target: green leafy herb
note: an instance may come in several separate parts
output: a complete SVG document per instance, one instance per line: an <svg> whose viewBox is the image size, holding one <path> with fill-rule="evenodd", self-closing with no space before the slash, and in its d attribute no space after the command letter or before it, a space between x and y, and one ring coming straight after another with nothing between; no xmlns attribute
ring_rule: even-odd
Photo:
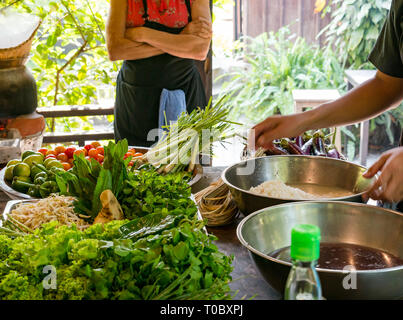
<svg viewBox="0 0 403 320"><path fill-rule="evenodd" d="M232 257L221 254L212 242L216 239L202 231L203 225L200 221L183 219L173 228L163 228L167 221L163 219L151 227L160 232L138 234L132 239L120 239L121 230L134 225L124 225L128 221L114 221L104 225L95 225L82 232L74 226L60 226L55 222L48 223L31 234L12 239L0 233L0 299L8 300L25 299L47 300L62 299L228 299ZM50 264L57 269L57 289L42 290L42 282L45 276L43 267Z"/></svg>

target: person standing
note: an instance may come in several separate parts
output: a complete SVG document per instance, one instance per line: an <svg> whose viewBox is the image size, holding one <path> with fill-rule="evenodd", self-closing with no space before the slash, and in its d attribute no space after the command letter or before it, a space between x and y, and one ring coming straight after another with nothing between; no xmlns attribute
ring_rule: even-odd
<svg viewBox="0 0 403 320"><path fill-rule="evenodd" d="M204 108L207 103L204 86L194 60L205 60L209 50L212 33L212 27L209 0L111 0L110 9L107 25L107 47L109 56L112 61L119 60L124 60L123 64L117 79L114 131L116 140L128 139L129 145L149 147L154 142L147 139L149 131L159 127L161 93L178 91L184 95L186 111L190 112L198 107Z"/></svg>

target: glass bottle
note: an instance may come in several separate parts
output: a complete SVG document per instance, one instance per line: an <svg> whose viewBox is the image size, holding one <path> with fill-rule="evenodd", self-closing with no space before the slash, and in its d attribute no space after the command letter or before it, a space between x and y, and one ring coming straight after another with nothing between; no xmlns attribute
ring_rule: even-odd
<svg viewBox="0 0 403 320"><path fill-rule="evenodd" d="M285 300L322 300L322 294L320 280L317 272L315 268L319 257L320 245L320 230L317 226L305 224L301 224L293 227L291 234L291 246L290 251L292 262L292 267L287 280L284 296Z"/></svg>

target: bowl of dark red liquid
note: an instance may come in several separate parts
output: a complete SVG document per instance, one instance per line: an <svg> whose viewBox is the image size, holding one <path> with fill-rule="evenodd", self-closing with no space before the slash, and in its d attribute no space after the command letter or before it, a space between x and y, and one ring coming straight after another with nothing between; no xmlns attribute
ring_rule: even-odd
<svg viewBox="0 0 403 320"><path fill-rule="evenodd" d="M324 298L329 299L403 299L403 214L395 211L364 204L334 201L308 201L306 202L295 202L274 206L257 211L244 218L238 226L237 231L238 240L248 249L258 269L267 282L280 293L284 292L285 285L291 266L290 250L291 238L291 229L298 224L311 224L319 226L321 233L320 257L316 268L319 274Z"/></svg>

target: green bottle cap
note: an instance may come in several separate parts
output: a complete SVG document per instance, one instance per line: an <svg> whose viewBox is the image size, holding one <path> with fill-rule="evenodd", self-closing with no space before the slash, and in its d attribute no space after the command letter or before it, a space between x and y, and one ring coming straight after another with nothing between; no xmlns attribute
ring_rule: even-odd
<svg viewBox="0 0 403 320"><path fill-rule="evenodd" d="M305 224L301 224L296 226L292 229L291 236L291 259L298 260L303 262L307 262L311 261L318 260L320 252L320 228L314 225Z"/></svg>

